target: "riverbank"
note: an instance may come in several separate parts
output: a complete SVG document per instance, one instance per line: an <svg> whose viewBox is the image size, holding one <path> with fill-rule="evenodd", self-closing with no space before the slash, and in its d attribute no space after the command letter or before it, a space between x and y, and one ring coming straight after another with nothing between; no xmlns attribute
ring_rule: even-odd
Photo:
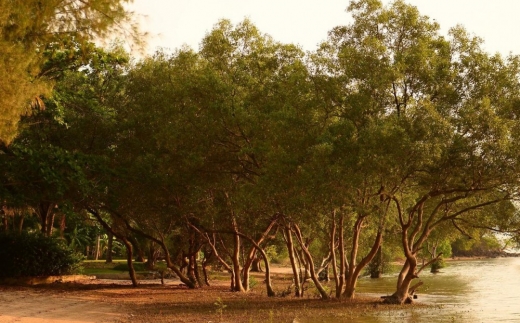
<svg viewBox="0 0 520 323"><path fill-rule="evenodd" d="M143 281L137 288L133 288L127 281L89 280L82 283L59 283L26 287L0 286L0 299L3 305L0 314L0 322L45 323L55 322L100 323L115 322L119 323L172 322L302 322L375 322L375 317L379 317L399 311L401 317L414 314L418 309L427 311L429 307L419 304L401 307L381 304L381 299L375 296L359 295L354 301L338 300L322 301L310 292L303 298L295 298L291 296L270 298L266 296L262 285L258 284L251 292L243 293L230 292L226 281L214 281L211 287L193 290L187 289L173 280L168 280L164 286L157 281ZM277 281L277 285L286 287L287 281Z"/></svg>

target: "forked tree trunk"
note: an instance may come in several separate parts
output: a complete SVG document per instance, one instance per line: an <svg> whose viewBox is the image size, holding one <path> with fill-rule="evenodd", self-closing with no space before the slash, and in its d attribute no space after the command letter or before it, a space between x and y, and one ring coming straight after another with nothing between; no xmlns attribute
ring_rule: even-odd
<svg viewBox="0 0 520 323"><path fill-rule="evenodd" d="M271 231L275 224L277 219L273 218L268 225L260 237L256 242L252 239L248 237L243 237L250 241L253 245L248 254L247 258L244 263L242 271L243 279L243 286L246 291L250 290L249 289L249 278L250 270L254 262L257 258L256 255L257 251L260 252L264 250L259 249L260 245L265 241L268 236L269 232Z"/></svg>
<svg viewBox="0 0 520 323"><path fill-rule="evenodd" d="M158 244L162 248L165 255L165 259L167 264L167 267L171 269L188 288L195 288L195 286L186 276L182 274L178 268L172 261L170 257L170 253L164 241L158 239L145 233L138 230L132 227L121 215L115 214L118 219L123 222L125 227L132 232L133 232L153 241ZM107 231L111 231L114 235L116 237L122 240L126 237L115 232L101 216L95 209L87 208L90 213L96 217L96 218Z"/></svg>
<svg viewBox="0 0 520 323"><path fill-rule="evenodd" d="M52 236L52 230L54 219L54 215L53 211L55 204L47 202L40 202L35 209L35 211L39 218L40 219L41 231L44 235L48 236Z"/></svg>
<svg viewBox="0 0 520 323"><path fill-rule="evenodd" d="M357 257L359 246L359 241L362 227L364 221L364 217L358 217L354 226L354 232L352 242L352 248L350 256L349 266L346 279L345 280L345 289L343 293L343 296L349 299L353 299L355 296L355 291L358 279L361 272L370 262L375 256L381 244L382 240L382 230L380 229L378 233L377 233L370 251L358 264L357 261Z"/></svg>
<svg viewBox="0 0 520 323"><path fill-rule="evenodd" d="M303 297L303 292L301 284L301 279L299 270L296 263L296 262L293 239L292 238L292 234L289 226L285 226L285 238L292 270L295 287L295 297Z"/></svg>
<svg viewBox="0 0 520 323"><path fill-rule="evenodd" d="M329 296L326 291L321 284L316 274L312 257L308 249L305 245L301 232L299 228L296 224L293 224L293 228L296 235L298 241L300 245L304 256L309 266L309 271L310 277L319 293L322 299L329 299Z"/></svg>
<svg viewBox="0 0 520 323"><path fill-rule="evenodd" d="M265 269L265 281L267 292L268 297L272 297L276 295L272 287L272 281L270 275L270 266L267 255L263 249L251 238L246 235L237 232L236 234L243 238L248 240L256 249L261 255L264 261Z"/></svg>
<svg viewBox="0 0 520 323"><path fill-rule="evenodd" d="M232 257L231 257L233 269L233 291L244 292L245 292L240 275L241 270L240 267L240 238L238 234L234 232L233 237L234 246L233 250ZM236 223L235 226L236 228Z"/></svg>

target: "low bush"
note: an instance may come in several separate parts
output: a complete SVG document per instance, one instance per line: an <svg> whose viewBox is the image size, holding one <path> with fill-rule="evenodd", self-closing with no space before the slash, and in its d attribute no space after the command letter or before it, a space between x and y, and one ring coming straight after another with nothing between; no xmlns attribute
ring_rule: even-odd
<svg viewBox="0 0 520 323"><path fill-rule="evenodd" d="M80 266L83 256L68 248L62 240L46 237L40 234L20 233L0 233L0 278L38 276L48 276L68 274L74 273L80 271Z"/></svg>

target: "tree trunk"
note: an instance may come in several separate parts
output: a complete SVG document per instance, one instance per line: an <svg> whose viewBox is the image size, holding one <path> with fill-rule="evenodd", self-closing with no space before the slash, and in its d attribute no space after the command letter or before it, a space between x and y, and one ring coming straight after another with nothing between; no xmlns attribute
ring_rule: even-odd
<svg viewBox="0 0 520 323"><path fill-rule="evenodd" d="M252 262L251 267L251 271L254 272L263 272L261 265L261 263L262 259L259 257L255 257Z"/></svg>
<svg viewBox="0 0 520 323"><path fill-rule="evenodd" d="M96 246L95 251L94 260L98 260L100 255L100 241L101 239L99 234L98 233L96 240Z"/></svg>
<svg viewBox="0 0 520 323"><path fill-rule="evenodd" d="M154 270L155 268L157 258L155 250L155 246L153 242L149 240L148 245L148 253L145 266L149 270Z"/></svg>
<svg viewBox="0 0 520 323"><path fill-rule="evenodd" d="M201 264L203 274L204 278L204 281L207 286L210 286L209 277L208 278L207 268L207 264L210 259L211 259L212 254L210 251L209 253L205 251L204 252L204 257Z"/></svg>
<svg viewBox="0 0 520 323"><path fill-rule="evenodd" d="M335 290L336 298L340 298L341 296L342 287L340 287L340 278L338 274L337 266L336 251L335 245L336 237L336 223L335 216L336 214L333 210L333 214L331 227L330 242L331 262L335 285Z"/></svg>
<svg viewBox="0 0 520 323"><path fill-rule="evenodd" d="M253 239L247 238L250 242L254 244L254 245L250 250L247 258L245 262L242 270L243 278L243 284L245 291L249 290L249 273L252 266L257 259L257 266L260 260L256 257L257 251L262 253L263 249L259 249L261 244L265 241L269 233L272 229L277 221L277 218L272 218L268 225L263 232L256 242Z"/></svg>
<svg viewBox="0 0 520 323"><path fill-rule="evenodd" d="M240 254L240 238L238 234L234 233L233 235L234 247L232 255L233 276L234 282L234 291L243 292L245 292L240 275L241 270L240 269L240 264L239 260Z"/></svg>
<svg viewBox="0 0 520 323"><path fill-rule="evenodd" d="M250 271L256 252L256 248L254 247L253 246L248 254L247 258L244 263L244 265L242 269L242 282L243 286L246 291L249 291L250 287L249 284L250 278L249 280L250 275Z"/></svg>
<svg viewBox="0 0 520 323"><path fill-rule="evenodd" d="M53 203L45 202L40 202L36 208L35 207L35 211L38 216L40 220L41 230L42 233L47 236L51 236L52 232L52 228L54 219L54 216L50 216L53 214L53 210L55 205Z"/></svg>
<svg viewBox="0 0 520 323"><path fill-rule="evenodd" d="M343 296L352 300L355 296L355 292L357 281L362 269L366 267L375 256L381 244L382 240L382 230L380 229L376 236L373 244L368 254L357 264L357 257L359 246L359 242L362 226L364 221L364 217L358 217L354 226L354 232L352 242L352 247L350 259L349 266L345 283L345 290Z"/></svg>
<svg viewBox="0 0 520 323"><path fill-rule="evenodd" d="M132 245L128 239L124 237L123 236L122 240L125 245L127 252L127 263L128 265L130 278L134 287L138 287L138 283L133 265L133 249Z"/></svg>
<svg viewBox="0 0 520 323"><path fill-rule="evenodd" d="M299 228L296 224L292 224L299 243L303 252L305 258L306 258L309 268L309 273L312 280L322 299L329 299L329 296L326 291L321 284L316 274L313 261L312 256L306 246L305 246L301 232Z"/></svg>
<svg viewBox="0 0 520 323"><path fill-rule="evenodd" d="M61 214L60 223L60 238L64 239L64 234L66 227L66 217L64 213Z"/></svg>
<svg viewBox="0 0 520 323"><path fill-rule="evenodd" d="M22 233L23 229L23 227L25 215L24 214L26 213L21 213L20 216L20 218L18 230L19 233Z"/></svg>
<svg viewBox="0 0 520 323"><path fill-rule="evenodd" d="M127 229L148 239L155 242L161 246L165 255L165 259L168 267L172 270L187 287L191 288L195 288L195 285L184 275L180 271L171 260L170 254L168 249L164 241L158 239L153 237L130 226L130 224L120 215L116 214L117 218L122 221ZM118 235L108 224L95 209L87 208L90 213L96 217L96 218L107 231L111 231L114 235L116 237L122 240L127 238L122 235Z"/></svg>
<svg viewBox="0 0 520 323"><path fill-rule="evenodd" d="M303 297L303 291L301 287L301 279L299 271L297 267L295 256L294 245L291 231L289 226L285 226L285 238L292 270L293 272L293 276L295 287L295 297Z"/></svg>
<svg viewBox="0 0 520 323"><path fill-rule="evenodd" d="M383 262L382 259L382 246L380 246L378 250L376 255L373 260L370 269L370 278L377 279L377 278L381 278Z"/></svg>
<svg viewBox="0 0 520 323"><path fill-rule="evenodd" d="M48 224L47 222L46 235L49 237L51 237L53 233L53 229L55 218L55 213L54 213L51 208L50 212L51 212L49 217L47 218ZM53 207L54 209L54 206Z"/></svg>
<svg viewBox="0 0 520 323"><path fill-rule="evenodd" d="M106 259L106 263L112 263L113 261L112 253L113 247L113 243L114 237L113 233L109 231L107 234L108 238L107 248Z"/></svg>

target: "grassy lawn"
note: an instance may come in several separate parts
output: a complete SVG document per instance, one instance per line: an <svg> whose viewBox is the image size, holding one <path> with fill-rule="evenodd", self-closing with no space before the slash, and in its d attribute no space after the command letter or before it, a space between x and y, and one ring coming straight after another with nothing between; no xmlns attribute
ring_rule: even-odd
<svg viewBox="0 0 520 323"><path fill-rule="evenodd" d="M127 278L129 270L126 260L123 259L113 260L113 263L107 263L103 260L85 260L82 264L83 268L82 273L86 275L92 275L101 276L104 278L111 278L112 275L114 279L115 278ZM135 262L133 263L136 274L149 274L151 270L146 270L145 263L139 262ZM166 265L162 263L158 263L156 266L156 270L166 269Z"/></svg>

